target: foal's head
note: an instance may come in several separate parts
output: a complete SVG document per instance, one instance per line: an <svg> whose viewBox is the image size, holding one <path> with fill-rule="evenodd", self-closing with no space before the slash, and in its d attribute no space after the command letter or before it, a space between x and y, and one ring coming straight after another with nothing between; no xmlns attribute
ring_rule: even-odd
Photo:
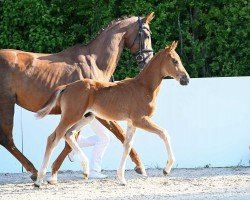
<svg viewBox="0 0 250 200"><path fill-rule="evenodd" d="M152 13L148 15L144 18L142 20L139 16L137 20L131 27L127 32L125 36L125 46L130 49L130 50L135 57L136 60L141 69L142 68L150 61L153 56L153 53L151 41L151 33L149 25L153 18L154 18L154 14L152 11Z"/></svg>
<svg viewBox="0 0 250 200"><path fill-rule="evenodd" d="M178 42L176 42L174 41L170 46L166 46L162 53L164 54L164 57L162 61L162 70L163 76L170 76L179 81L181 85L187 85L189 82L189 76L187 72L183 66L181 60L179 56L176 52L175 50L177 46Z"/></svg>

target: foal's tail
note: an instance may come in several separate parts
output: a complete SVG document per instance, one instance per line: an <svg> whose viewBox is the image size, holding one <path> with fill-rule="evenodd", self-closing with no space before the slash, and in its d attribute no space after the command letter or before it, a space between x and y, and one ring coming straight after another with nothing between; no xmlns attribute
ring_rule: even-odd
<svg viewBox="0 0 250 200"><path fill-rule="evenodd" d="M57 103L59 98L64 90L65 90L66 86L65 84L64 86L62 86L58 87L50 97L49 99L39 111L37 111L37 116L38 118L42 118L50 113L51 110L55 107Z"/></svg>

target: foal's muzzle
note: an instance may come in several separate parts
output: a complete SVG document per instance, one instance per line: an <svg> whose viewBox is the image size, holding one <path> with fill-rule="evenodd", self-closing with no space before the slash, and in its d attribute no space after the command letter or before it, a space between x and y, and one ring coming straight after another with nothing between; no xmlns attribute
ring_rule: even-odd
<svg viewBox="0 0 250 200"><path fill-rule="evenodd" d="M189 81L189 79L187 75L182 75L179 82L180 82L181 85L188 85Z"/></svg>

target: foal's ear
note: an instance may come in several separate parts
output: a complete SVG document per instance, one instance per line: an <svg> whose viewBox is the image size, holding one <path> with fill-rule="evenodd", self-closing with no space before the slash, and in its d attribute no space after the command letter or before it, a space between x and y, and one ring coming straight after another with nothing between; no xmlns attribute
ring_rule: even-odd
<svg viewBox="0 0 250 200"><path fill-rule="evenodd" d="M172 49L175 50L178 44L178 41L173 41L173 43L171 45Z"/></svg>
<svg viewBox="0 0 250 200"><path fill-rule="evenodd" d="M178 44L178 41L173 41L171 45L169 46L168 44L165 48L165 50L168 52L172 51L170 50L175 50Z"/></svg>
<svg viewBox="0 0 250 200"><path fill-rule="evenodd" d="M143 23L145 23L150 24L150 23L155 16L153 11L152 13L148 14L144 19L143 17Z"/></svg>

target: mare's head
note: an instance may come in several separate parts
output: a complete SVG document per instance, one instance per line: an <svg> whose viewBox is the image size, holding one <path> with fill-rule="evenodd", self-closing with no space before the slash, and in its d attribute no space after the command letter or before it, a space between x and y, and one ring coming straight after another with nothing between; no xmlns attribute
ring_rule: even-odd
<svg viewBox="0 0 250 200"><path fill-rule="evenodd" d="M138 17L136 23L133 23L125 35L125 46L130 49L131 52L134 56L138 64L141 69L150 61L153 56L153 51L151 41L151 33L149 25L153 18L154 18L154 14L152 11L152 13L143 18Z"/></svg>
<svg viewBox="0 0 250 200"><path fill-rule="evenodd" d="M187 85L189 82L189 76L186 70L182 64L181 60L179 56L175 50L177 46L178 42L176 42L174 41L170 46L166 46L162 53L164 54L163 57L164 55L162 62L162 68L161 68L163 76L170 76L178 81L182 85Z"/></svg>

